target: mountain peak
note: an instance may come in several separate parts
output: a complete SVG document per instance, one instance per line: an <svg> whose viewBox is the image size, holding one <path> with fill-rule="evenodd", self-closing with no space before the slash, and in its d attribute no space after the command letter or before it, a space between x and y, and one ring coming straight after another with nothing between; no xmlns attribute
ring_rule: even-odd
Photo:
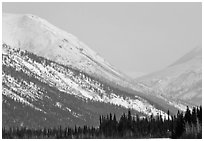
<svg viewBox="0 0 204 141"><path fill-rule="evenodd" d="M71 34L58 28L47 21L37 16L30 14L23 14L25 15L17 14L3 14L3 20L2 24L3 30L3 43L6 43L7 45L29 51L38 55L67 66L78 69L86 73L91 74L95 74L95 77L102 78L104 77L112 82L116 82L124 85L124 80L128 80L123 74L110 64L103 58L90 48L84 43L79 40L78 38ZM129 83L126 84L129 85Z"/></svg>
<svg viewBox="0 0 204 141"><path fill-rule="evenodd" d="M23 14L25 15L17 14L10 14L4 13L2 18L3 20L3 41L6 41L9 45L13 45L23 47L23 43L27 46L26 42L32 42L33 40L42 46L50 46L56 39L56 37L60 38L64 37L70 39L74 45L77 45L77 41L74 40L78 40L76 37L62 30L51 24L47 21L37 16L30 14ZM44 43L42 45L42 39Z"/></svg>

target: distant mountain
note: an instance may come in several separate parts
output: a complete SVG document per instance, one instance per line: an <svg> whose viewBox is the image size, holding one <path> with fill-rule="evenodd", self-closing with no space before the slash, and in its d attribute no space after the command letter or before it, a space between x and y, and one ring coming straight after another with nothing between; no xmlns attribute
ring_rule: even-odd
<svg viewBox="0 0 204 141"><path fill-rule="evenodd" d="M202 105L202 49L201 47L197 47L185 55L168 67L163 70L153 73L137 79L136 82L140 82L141 83L146 87L150 88L152 89L148 92L151 93L158 94L165 97L165 98L187 103L187 104L196 105Z"/></svg>
<svg viewBox="0 0 204 141"><path fill-rule="evenodd" d="M8 127L14 126L41 127L54 127L60 125L64 126L85 125L83 124L97 126L99 115L113 113L120 115L129 108L135 113L146 116L162 114L163 119L167 117L166 112L169 108L172 114L178 109L173 106L168 104L162 99L158 97L153 97L134 90L139 90L140 85L135 86L130 82L129 78L124 75L108 63L101 57L87 46L72 35L55 27L43 19L33 15L23 15L3 14L3 23L2 68L2 125Z"/></svg>

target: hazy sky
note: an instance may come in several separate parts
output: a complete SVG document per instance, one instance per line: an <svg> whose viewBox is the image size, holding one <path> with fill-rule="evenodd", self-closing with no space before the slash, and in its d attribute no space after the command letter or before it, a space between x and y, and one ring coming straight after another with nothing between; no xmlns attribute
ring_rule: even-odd
<svg viewBox="0 0 204 141"><path fill-rule="evenodd" d="M40 16L56 26L76 36L112 64L123 72L134 77L141 73L150 73L164 68L172 63L198 45L201 46L202 39L202 7L201 3L3 3L3 12L12 13L32 14Z"/></svg>

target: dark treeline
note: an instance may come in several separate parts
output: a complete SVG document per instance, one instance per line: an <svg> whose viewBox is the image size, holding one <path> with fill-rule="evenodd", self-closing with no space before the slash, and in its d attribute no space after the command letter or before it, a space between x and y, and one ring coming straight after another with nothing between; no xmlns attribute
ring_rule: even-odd
<svg viewBox="0 0 204 141"><path fill-rule="evenodd" d="M60 127L56 128L32 129L29 129L25 127L20 127L5 129L4 127L2 130L2 138L202 138L202 106L199 107L194 107L191 112L187 106L187 110L184 113L179 111L178 111L177 115L170 116L168 110L168 115L169 115L167 119L163 119L161 115L154 117L152 116L144 118L139 118L139 116L135 116L131 115L131 111L129 109L127 114L124 113L117 121L116 115L111 113L105 116L99 116L99 127L89 127L87 126L71 128L70 127L64 128Z"/></svg>

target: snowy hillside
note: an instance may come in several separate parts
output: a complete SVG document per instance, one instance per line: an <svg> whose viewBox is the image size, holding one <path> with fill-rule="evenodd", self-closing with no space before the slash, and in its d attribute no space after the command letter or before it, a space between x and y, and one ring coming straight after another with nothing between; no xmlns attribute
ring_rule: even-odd
<svg viewBox="0 0 204 141"><path fill-rule="evenodd" d="M101 78L105 78L110 81L116 83L120 85L126 86L131 85L127 81L126 77L112 66L95 52L82 42L80 41L74 36L54 26L45 20L36 16L28 14L26 15L3 14L3 20L2 24L3 30L3 42L13 47L21 48L21 49L29 51L38 55L59 63L65 65L69 66L73 68L81 70L89 74L94 74L95 77Z"/></svg>
<svg viewBox="0 0 204 141"><path fill-rule="evenodd" d="M79 125L97 125L99 115L111 113L115 113L119 116L128 109L132 110L134 114L138 114L141 116L157 116L161 114L163 118L168 118L166 113L169 108L171 114L175 114L178 109L185 110L185 106L172 99L158 95L148 95L149 93L153 94L156 86L143 82L138 82L134 83L127 77L120 72L87 46L72 35L52 25L45 20L33 15L25 15L3 14L3 31L2 60L2 94L3 100L2 117L4 126L18 126L40 127L63 125L69 124L70 126ZM177 66L180 70L184 70L184 66L181 67Z"/></svg>
<svg viewBox="0 0 204 141"><path fill-rule="evenodd" d="M185 103L195 105L201 105L202 103L202 49L201 47L197 47L182 57L177 61L165 69L140 78L135 81L142 83L145 87L152 89L148 92L158 94L165 97L165 98L174 100L178 100Z"/></svg>
<svg viewBox="0 0 204 141"><path fill-rule="evenodd" d="M142 115L152 115L156 116L160 113L164 118L168 115L160 110L143 98L129 94L123 91L118 90L93 78L87 74L39 56L24 50L12 48L4 43L3 46L3 85L3 122L5 125L12 124L18 124L18 122L25 124L29 121L18 118L15 120L15 116L9 115L16 110L20 115L23 106L25 110L30 108L39 114L41 119L51 118L53 113L59 116L57 120L61 120L64 122L71 118L77 123L81 121L79 124L91 123L91 120L97 120L96 116L99 116L99 114L111 112L121 113L129 108ZM93 109L97 108L97 105L102 105L109 108L100 108L96 111ZM61 113L64 112L69 115L63 116ZM31 119L38 124L39 124L37 120ZM27 113L30 114L28 109ZM14 119L8 120L13 117ZM66 120L62 118L68 118Z"/></svg>

